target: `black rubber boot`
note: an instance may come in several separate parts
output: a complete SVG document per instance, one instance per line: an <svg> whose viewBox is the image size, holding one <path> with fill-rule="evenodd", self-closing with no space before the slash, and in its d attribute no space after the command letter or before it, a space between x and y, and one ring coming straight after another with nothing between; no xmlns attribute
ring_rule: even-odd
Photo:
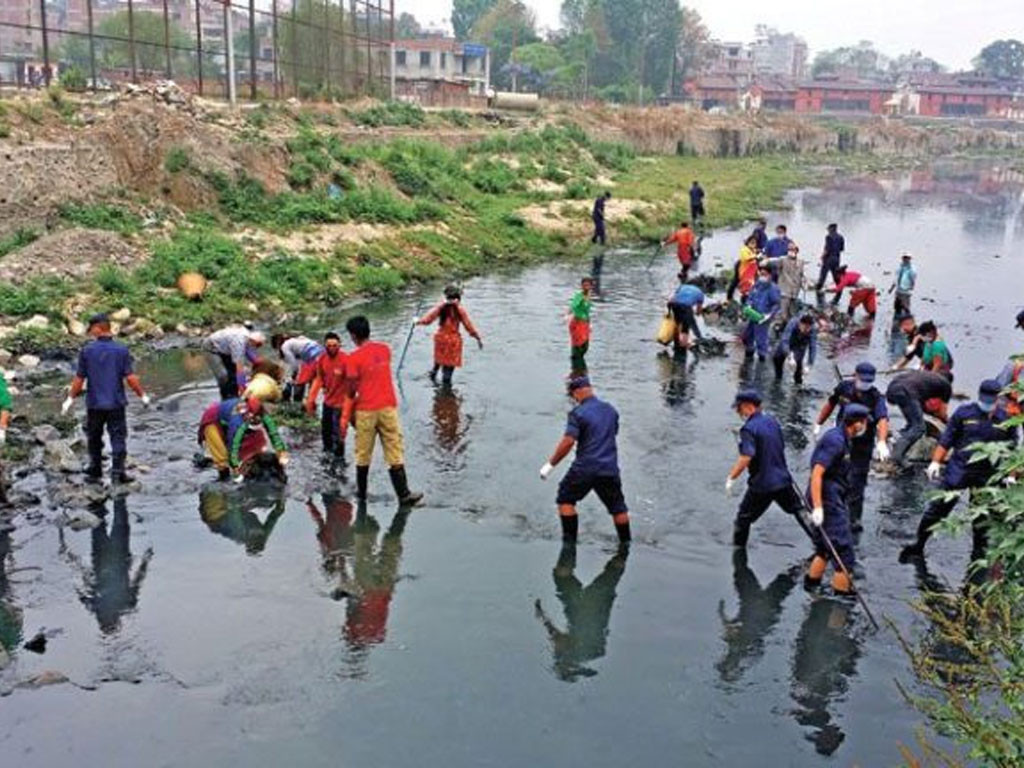
<svg viewBox="0 0 1024 768"><path fill-rule="evenodd" d="M915 542L902 548L898 558L900 563L906 564L923 558L924 552L924 542L916 541Z"/></svg>
<svg viewBox="0 0 1024 768"><path fill-rule="evenodd" d="M615 523L615 527L620 543L629 543L631 540L631 535L630 522L628 521L624 523Z"/></svg>
<svg viewBox="0 0 1024 768"><path fill-rule="evenodd" d="M562 529L562 539L564 543L569 544L576 542L578 533L578 515L574 514L572 515L559 515Z"/></svg>
<svg viewBox="0 0 1024 768"><path fill-rule="evenodd" d="M357 499L360 501L365 502L367 498L368 480L369 466L356 466Z"/></svg>
<svg viewBox="0 0 1024 768"><path fill-rule="evenodd" d="M223 468L218 470L218 480L222 482L226 482L230 480L230 470L227 468Z"/></svg>
<svg viewBox="0 0 1024 768"><path fill-rule="evenodd" d="M744 527L734 524L733 539L733 547L745 548L749 539L750 529L749 527Z"/></svg>
<svg viewBox="0 0 1024 768"><path fill-rule="evenodd" d="M122 455L114 455L112 458L112 466L111 479L113 483L124 485L134 482L134 478L128 475L125 469L126 456Z"/></svg>
<svg viewBox="0 0 1024 768"><path fill-rule="evenodd" d="M102 466L97 464L92 464L85 470L85 482L91 484L98 484L102 482Z"/></svg>
<svg viewBox="0 0 1024 768"><path fill-rule="evenodd" d="M399 465L389 469L389 473L391 481L401 507L408 507L415 506L423 499L423 494L410 491L408 484L404 466Z"/></svg>

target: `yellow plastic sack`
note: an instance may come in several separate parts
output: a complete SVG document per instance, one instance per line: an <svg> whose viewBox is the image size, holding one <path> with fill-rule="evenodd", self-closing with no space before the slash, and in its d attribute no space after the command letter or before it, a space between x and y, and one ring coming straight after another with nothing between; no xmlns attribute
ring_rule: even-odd
<svg viewBox="0 0 1024 768"><path fill-rule="evenodd" d="M676 337L677 331L677 325L672 315L669 312L662 320L655 338L658 343L666 346L672 343Z"/></svg>
<svg viewBox="0 0 1024 768"><path fill-rule="evenodd" d="M262 402L279 402L282 396L280 385L271 376L261 373L257 373L250 381L243 394L244 398L253 397L258 399Z"/></svg>

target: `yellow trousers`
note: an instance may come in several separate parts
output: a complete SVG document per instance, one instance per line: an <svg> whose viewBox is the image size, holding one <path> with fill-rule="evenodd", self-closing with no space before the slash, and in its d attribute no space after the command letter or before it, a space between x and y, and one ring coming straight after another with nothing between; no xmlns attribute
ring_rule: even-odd
<svg viewBox="0 0 1024 768"><path fill-rule="evenodd" d="M364 467L370 465L376 440L379 435L384 452L385 460L390 467L404 465L403 435L396 407L370 411L356 411L355 418L356 429L355 450L355 465Z"/></svg>
<svg viewBox="0 0 1024 768"><path fill-rule="evenodd" d="M217 424L211 424L206 426L203 433L206 449L214 463L215 467L219 470L228 468L229 459L228 452L221 430Z"/></svg>

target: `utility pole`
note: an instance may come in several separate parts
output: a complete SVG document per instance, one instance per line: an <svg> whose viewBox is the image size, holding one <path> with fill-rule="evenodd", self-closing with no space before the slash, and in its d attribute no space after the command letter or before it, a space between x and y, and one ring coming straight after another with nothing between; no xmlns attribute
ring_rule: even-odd
<svg viewBox="0 0 1024 768"><path fill-rule="evenodd" d="M235 107L237 98L236 95L235 68L233 42L233 28L231 16L231 0L225 0L224 5L224 20L226 47L226 56L228 87L228 96L230 105Z"/></svg>

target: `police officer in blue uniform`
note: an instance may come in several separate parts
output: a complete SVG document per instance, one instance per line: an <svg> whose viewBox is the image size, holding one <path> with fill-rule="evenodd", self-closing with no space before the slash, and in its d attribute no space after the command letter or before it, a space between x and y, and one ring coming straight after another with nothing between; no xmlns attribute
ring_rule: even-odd
<svg viewBox="0 0 1024 768"><path fill-rule="evenodd" d="M86 478L88 482L99 483L102 475L103 432L107 432L110 442L112 463L111 478L114 483L129 483L132 479L125 472L127 450L126 446L127 432L125 383L131 388L148 408L151 402L133 368L131 354L126 346L113 339L110 318L105 314L96 314L89 319L88 330L93 339L80 352L75 375L71 383L68 396L62 405L61 411L64 416L72 409L75 398L85 389L87 412L85 427L89 457Z"/></svg>
<svg viewBox="0 0 1024 768"><path fill-rule="evenodd" d="M822 529L832 544L841 562L833 562L834 570L832 585L834 591L843 594L850 593L853 588L847 573L853 569L856 562L852 529L847 501L850 485L850 456L853 443L867 434L871 412L863 405L851 402L843 408L840 425L829 429L818 441L811 458L811 476L807 492L808 501L812 509L811 522L817 528L814 532L815 554L810 564L806 581L813 586L821 582L830 559L835 560L821 533Z"/></svg>
<svg viewBox="0 0 1024 768"><path fill-rule="evenodd" d="M781 333L773 354L773 358L776 380L782 380L785 364L788 358L795 369L794 380L797 384L802 383L805 372L809 372L815 362L817 353L817 327L813 315L806 314L790 319Z"/></svg>
<svg viewBox="0 0 1024 768"><path fill-rule="evenodd" d="M972 461L974 452L970 446L980 443L1001 443L1016 444L1018 437L1018 427L1005 428L1001 424L1008 418L1005 411L998 403L1001 386L997 380L989 379L980 384L978 401L961 406L955 411L939 440L926 473L930 480L938 480L944 461L947 467L940 488L948 492L981 487L988 484L995 472L995 468L989 460ZM947 517L959 501L958 495L949 499L942 497L932 500L927 507L918 528L916 541L902 549L899 560L905 563L922 556L933 527ZM985 519L978 519L973 522L972 560L983 556L987 547L987 525Z"/></svg>
<svg viewBox="0 0 1024 768"><path fill-rule="evenodd" d="M563 542L576 542L578 529L577 503L594 490L612 517L620 542L628 543L631 537L628 509L623 495L617 456L618 413L613 406L595 396L589 378L583 375L570 379L567 386L569 394L577 404L570 413L563 437L548 461L540 470L541 479L547 479L554 467L576 447L575 459L559 485L556 501L563 533Z"/></svg>
<svg viewBox="0 0 1024 768"><path fill-rule="evenodd" d="M746 547L751 525L759 519L773 502L801 521L802 502L794 487L792 478L786 463L782 430L777 420L761 410L761 396L755 389L741 389L736 396L733 405L737 413L744 421L739 440L739 455L725 482L726 493L731 493L734 483L745 470L749 472L747 490L742 500L734 523L733 544L737 547Z"/></svg>
<svg viewBox="0 0 1024 768"><path fill-rule="evenodd" d="M834 390L820 411L814 426L814 438L819 437L822 427L838 407L837 421L842 423L847 406L854 404L862 405L869 411L868 428L864 435L851 440L849 488L846 499L854 532L861 530L864 497L873 455L881 461L887 461L891 454L888 446L889 424L886 397L875 387L876 367L869 362L862 362L856 366L854 380L843 380Z"/></svg>

